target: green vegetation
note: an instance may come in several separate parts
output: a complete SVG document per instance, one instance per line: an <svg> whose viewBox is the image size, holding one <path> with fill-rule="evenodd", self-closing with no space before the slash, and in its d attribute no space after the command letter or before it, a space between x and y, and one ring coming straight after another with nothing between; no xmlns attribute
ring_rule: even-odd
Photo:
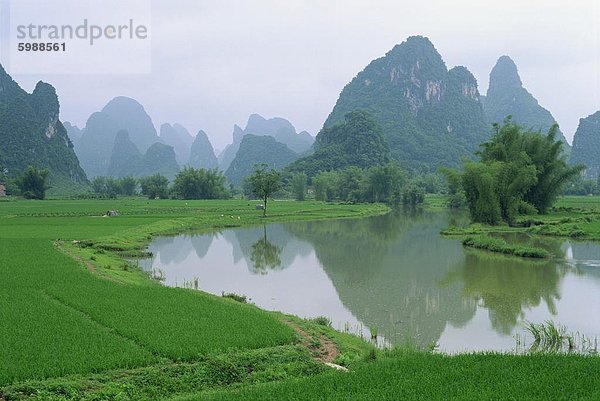
<svg viewBox="0 0 600 401"><path fill-rule="evenodd" d="M271 136L260 136L247 134L243 137L236 155L225 174L229 183L236 187L240 187L243 183L244 179L252 174L255 165L260 164L267 164L271 169L280 170L294 161L300 156L288 148L285 144L278 142Z"/></svg>
<svg viewBox="0 0 600 401"><path fill-rule="evenodd" d="M520 232L529 234L572 238L584 240L600 240L600 197L562 196L557 202L552 211L544 215L533 214L519 216L512 226L504 225L493 226L475 223L464 226L453 226L442 231L442 235L476 235L489 233L510 232ZM438 205L444 202L442 197L431 197L432 201Z"/></svg>
<svg viewBox="0 0 600 401"><path fill-rule="evenodd" d="M578 127L573 139L573 149L571 155L570 162L574 164L578 163L586 165L585 176L589 179L597 179L600 175L600 110L585 118L580 119Z"/></svg>
<svg viewBox="0 0 600 401"><path fill-rule="evenodd" d="M533 342L529 348L529 352L553 353L570 352L591 355L598 355L598 346L597 339L592 339L578 333L569 333L565 326L558 324L551 320L537 324L530 322L526 323L525 328L533 338Z"/></svg>
<svg viewBox="0 0 600 401"><path fill-rule="evenodd" d="M234 126L233 135L233 142L225 148L223 152L219 157L219 167L227 173L233 160L235 159L242 142L246 135L261 136L270 136L276 141L274 144L278 149L290 155L289 150L296 154L295 158L302 154L310 149L314 141L313 137L305 131L297 133L295 127L286 119L277 117L266 119L256 113L249 116L245 129L243 129L236 125ZM283 161L276 155L265 154L261 145L273 141L269 140L265 142L254 140L252 145L246 149L250 150L250 155L245 155L241 158L240 162L245 159L244 164L248 174L252 172L253 164L270 161ZM258 161L256 157L259 152L268 159ZM253 151L257 151L257 154L252 155ZM255 159L250 162L249 159Z"/></svg>
<svg viewBox="0 0 600 401"><path fill-rule="evenodd" d="M1 294L11 301L11 308L0 310L3 323L0 327L0 359L17 362L0 365L0 398L8 400L52 400L229 399L397 399L398 395L413 399L461 398L470 399L485 396L536 398L595 397L597 376L587 373L599 368L597 359L562 355L529 355L523 356L488 354L448 356L412 351L376 351L362 340L331 329L327 317L309 321L262 311L227 293L225 299L193 290L166 288L150 281L121 257L140 253L153 236L192 230L218 228L272 221L360 216L387 212L381 205L330 205L312 202L272 202L266 219L247 201L195 201L107 199L71 201L28 201L6 202L0 209L0 251L8 263L2 264ZM564 198L559 203L559 208L598 207L588 198ZM336 372L320 362L328 360L350 368L350 372ZM107 208L120 211L119 218L98 218ZM424 201L433 207L444 202L443 197L427 196ZM336 344L337 355L328 354L329 345ZM32 249L32 240L41 245Z"/></svg>
<svg viewBox="0 0 600 401"><path fill-rule="evenodd" d="M356 110L346 114L344 122L323 129L318 135L314 146L315 150L313 154L298 160L290 165L286 170L293 172L305 172L310 178L314 177L320 172L344 169L350 167L356 167L364 169L385 164L390 161L390 151L381 126L367 111Z"/></svg>
<svg viewBox="0 0 600 401"><path fill-rule="evenodd" d="M563 142L555 139L557 128L555 124L546 135L527 131L518 125L511 122L510 117L502 127L495 125L495 133L491 140L483 144L480 152L481 162L464 162L464 173L449 172L449 186L454 192L451 196L456 197L459 190L463 191L473 221L494 225L502 221L513 224L519 214L546 213L562 192L563 185L582 171L582 166L569 167L566 163L566 157L562 153ZM455 184L460 181L460 188Z"/></svg>
<svg viewBox="0 0 600 401"><path fill-rule="evenodd" d="M40 401L44 400L63 401L130 400L143 400L164 399L179 394L193 393L230 386L235 386L312 376L323 372L329 368L313 359L306 348L296 345L286 345L246 351L228 351L222 354L205 356L194 362L176 363L166 362L135 369L114 371L86 376L69 376L62 378L18 384L6 387L0 393L6 401L19 400Z"/></svg>
<svg viewBox="0 0 600 401"><path fill-rule="evenodd" d="M45 198L47 189L49 188L47 183L49 172L47 169L39 170L35 167L29 166L24 172L20 174L15 181L15 184L19 191L20 195L27 199L36 199L41 200Z"/></svg>
<svg viewBox="0 0 600 401"><path fill-rule="evenodd" d="M0 171L13 180L30 166L40 170L47 169L49 184L53 187L51 192L71 192L78 189L83 189L88 185L85 173L80 166L65 128L59 120L59 104L55 90L50 84L39 81L31 95L24 91L6 72L0 64L0 134Z"/></svg>
<svg viewBox="0 0 600 401"><path fill-rule="evenodd" d="M191 167L186 167L177 175L173 184L173 192L178 198L185 199L221 199L228 198L229 195L225 187L225 177L222 172L216 169L209 170L203 169L195 169Z"/></svg>
<svg viewBox="0 0 600 401"><path fill-rule="evenodd" d="M119 195L132 196L136 194L138 182L134 177L124 177L120 179L116 179L112 177L97 176L91 182L93 193L98 196L109 198L115 198Z"/></svg>
<svg viewBox="0 0 600 401"><path fill-rule="evenodd" d="M139 181L141 189L141 193L146 196L150 199L160 198L161 199L167 199L169 196L169 180L165 177L157 173L151 176L141 178Z"/></svg>
<svg viewBox="0 0 600 401"><path fill-rule="evenodd" d="M346 202L384 202L390 204L418 205L424 202L425 190L415 181L407 181L405 173L400 169L396 163L391 162L381 166L375 166L368 169L363 169L353 166L342 170L321 172L316 175L313 180L314 193L317 200L330 201L338 200Z"/></svg>
<svg viewBox="0 0 600 401"><path fill-rule="evenodd" d="M510 115L516 123L528 129L545 132L549 130L556 122L552 114L538 103L537 99L524 88L518 72L517 67L511 58L507 56L501 56L491 71L487 94L483 102L484 110L489 124L502 123L506 117ZM571 149L561 131L557 129L556 138L563 142L566 153Z"/></svg>
<svg viewBox="0 0 600 401"><path fill-rule="evenodd" d="M304 173L293 173L290 182L291 192L293 193L296 200L300 201L304 201L306 196L307 188L307 184L308 176Z"/></svg>
<svg viewBox="0 0 600 401"><path fill-rule="evenodd" d="M420 172L434 172L438 166L459 166L461 157L472 154L480 143L489 138L489 125L486 121L475 78L465 67L456 67L448 70L441 56L427 37L413 36L393 48L384 56L373 61L345 86L324 125L324 129L317 137L317 145L324 132L345 121L345 115L356 110L364 110L371 114L382 130L391 151L391 157L406 169L410 168ZM338 156L329 163L335 163L344 157L332 151L329 157ZM365 151L357 147L351 150L359 155ZM350 163L364 168L372 166ZM325 165L321 170L330 170L330 166ZM317 172L307 171L310 177Z"/></svg>
<svg viewBox="0 0 600 401"><path fill-rule="evenodd" d="M600 397L600 379L593 372L600 368L600 359L591 357L537 354L526 356L487 354L467 354L451 356L413 352L408 352L386 357L380 357L373 361L359 363L350 373L333 371L309 378L257 385L244 388L213 392L195 396L175 398L179 400L247 400L391 400L405 399L416 400L449 399L458 400L491 399L521 399L536 400L559 399L595 399Z"/></svg>
<svg viewBox="0 0 600 401"><path fill-rule="evenodd" d="M523 257L540 258L549 258L550 256L549 252L544 249L519 245L515 245L509 244L501 238L493 237L486 235L479 235L477 236L470 236L463 239L462 244L467 247L476 248L498 253Z"/></svg>
<svg viewBox="0 0 600 401"><path fill-rule="evenodd" d="M266 216L268 199L275 193L281 189L281 174L274 169L268 170L266 164L255 165L254 172L247 179L253 194L263 201L262 207L263 211L263 217Z"/></svg>
<svg viewBox="0 0 600 401"><path fill-rule="evenodd" d="M192 290L168 288L152 281L121 257L141 252L152 236L192 229L206 229L256 223L260 221L259 213L246 201L203 201L87 200L83 201L21 201L4 203L0 211L0 252L3 256L1 294L12 307L0 309L0 360L11 362L0 364L0 387L28 379L41 379L72 374L86 374L114 369L128 369L151 364L194 363L203 361L205 357L233 349L241 350L273 347L294 343L296 336L293 330L281 323L278 315L266 313L253 306ZM280 220L359 216L386 212L387 208L378 205L340 206L317 203L275 202L269 215L270 221ZM100 218L106 209L119 210L120 217ZM231 219L233 212L239 219Z"/></svg>

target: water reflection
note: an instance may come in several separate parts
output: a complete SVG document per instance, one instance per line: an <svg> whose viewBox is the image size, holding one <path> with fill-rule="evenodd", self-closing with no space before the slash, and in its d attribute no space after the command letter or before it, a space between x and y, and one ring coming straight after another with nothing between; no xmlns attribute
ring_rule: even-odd
<svg viewBox="0 0 600 401"><path fill-rule="evenodd" d="M559 283L568 270L565 266L556 266L556 262L543 262L526 260L512 257L499 256L479 251L467 250L465 260L456 266L446 279L449 282L456 282L462 284L463 288L462 292L463 297L477 301L479 305L489 311L489 317L493 328L500 333L509 335L518 323L525 318L525 310L539 306L543 300L551 316L557 316L557 309L556 302L560 300Z"/></svg>
<svg viewBox="0 0 600 401"><path fill-rule="evenodd" d="M347 323L352 327L373 326L390 341L399 341L408 338L424 346L437 341L444 351L496 349L512 349L515 343L512 337L524 320L539 321L553 319L585 334L600 336L600 245L518 235L504 235L505 240L524 242L547 249L556 259L541 262L464 249L458 239L442 237L439 232L451 223L462 225L466 219L466 215L441 212L396 212L387 215L363 219L289 223L230 230L212 234L156 239L149 248L155 255L146 268L164 271L166 285L176 285L198 278L199 288L213 293L234 292L247 295L259 306L307 317L323 315L330 317L339 329Z"/></svg>
<svg viewBox="0 0 600 401"><path fill-rule="evenodd" d="M265 225L263 228L264 235L251 246L250 259L252 262L252 271L255 273L264 274L268 273L268 269L275 269L281 266L281 261L280 256L282 252L282 248L268 241L267 236L267 228Z"/></svg>

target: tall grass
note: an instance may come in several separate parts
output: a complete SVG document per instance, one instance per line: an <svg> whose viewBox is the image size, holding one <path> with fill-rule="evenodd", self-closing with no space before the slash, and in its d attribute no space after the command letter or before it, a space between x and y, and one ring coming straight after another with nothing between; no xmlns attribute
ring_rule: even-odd
<svg viewBox="0 0 600 401"><path fill-rule="evenodd" d="M550 253L544 249L540 248L521 245L513 245L508 243L503 239L486 235L478 235L476 236L471 236L464 238L462 242L463 246L485 250L492 252L522 257L539 258L550 258Z"/></svg>
<svg viewBox="0 0 600 401"><path fill-rule="evenodd" d="M197 291L164 287L149 279L145 279L109 249L92 247L79 249L75 244L69 252L79 252L82 257L95 258L96 274L89 272L85 266L57 250L53 245L54 240L80 240L79 244L94 243L103 237L108 245L116 244L129 251L144 244L154 235L165 230L177 230L186 225L205 229L233 224L248 224L260 220L256 211L247 201L156 201L126 200L42 201L21 201L4 203L0 209L0 386L27 379L40 379L74 373L85 373L146 365L165 358L176 361L189 360L231 349L251 349L289 344L295 340L294 332L275 317L251 305L236 303ZM272 206L270 220L285 220L353 216L385 212L386 207L361 205L343 206L309 202L277 202ZM98 218L108 209L119 210L121 216L114 218ZM196 288L199 284L194 280L186 286ZM234 214L242 219L229 219Z"/></svg>
<svg viewBox="0 0 600 401"><path fill-rule="evenodd" d="M188 397L184 400L233 401L308 400L377 400L381 401L404 400L533 400L600 399L600 375L595 374L600 370L600 358L557 354L535 354L523 356L496 354L470 354L451 356L426 353L406 353L392 358L380 357L371 362L364 362L348 373L333 371L307 379L271 383L238 389L230 389Z"/></svg>
<svg viewBox="0 0 600 401"><path fill-rule="evenodd" d="M548 320L538 324L530 322L525 322L525 330L532 336L533 340L529 346L528 351L534 353L575 353L591 355L598 355L598 342L597 338L592 338L580 333L575 333L569 332L566 326ZM522 346L524 341L517 340Z"/></svg>

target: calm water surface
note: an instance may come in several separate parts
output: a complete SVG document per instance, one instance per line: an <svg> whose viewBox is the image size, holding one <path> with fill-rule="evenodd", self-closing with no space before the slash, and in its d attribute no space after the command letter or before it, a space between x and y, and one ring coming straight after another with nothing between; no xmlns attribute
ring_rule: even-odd
<svg viewBox="0 0 600 401"><path fill-rule="evenodd" d="M499 256L463 248L458 239L442 237L439 232L450 224L464 221L466 217L445 212L397 213L364 219L290 223L226 230L218 233L158 238L148 247L155 257L140 263L146 270L162 277L166 286L194 287L215 294L232 292L247 295L257 306L305 317L328 316L336 328L366 334L372 326L390 342L402 341L406 336L422 346L437 342L441 351L456 352L471 350L515 350L515 334L522 333L524 321L541 322L550 319L567 326L569 330L600 338L600 244L513 235L504 237L509 241L523 241L546 248L554 255L553 261L538 261Z"/></svg>

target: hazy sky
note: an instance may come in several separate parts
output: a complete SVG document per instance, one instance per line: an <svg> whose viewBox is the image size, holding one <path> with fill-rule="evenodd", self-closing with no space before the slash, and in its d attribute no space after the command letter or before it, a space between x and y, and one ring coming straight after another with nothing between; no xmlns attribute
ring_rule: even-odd
<svg viewBox="0 0 600 401"><path fill-rule="evenodd" d="M157 128L164 122L179 122L192 131L205 130L216 147L221 149L230 142L233 124L244 126L249 114L258 113L266 117L280 116L288 119L299 129L316 134L334 105L342 88L373 59L382 56L395 45L416 34L429 37L449 67L465 65L476 76L482 95L487 89L489 72L500 55L507 54L516 62L524 85L555 117L570 141L580 119L600 109L600 0L564 1L533 0L475 1L320 0L156 0L152 2L152 73L128 75L14 75L15 80L30 92L39 78L57 87L61 106L61 117L82 127L90 114L101 109L106 102L118 95L132 96L143 104Z"/></svg>

